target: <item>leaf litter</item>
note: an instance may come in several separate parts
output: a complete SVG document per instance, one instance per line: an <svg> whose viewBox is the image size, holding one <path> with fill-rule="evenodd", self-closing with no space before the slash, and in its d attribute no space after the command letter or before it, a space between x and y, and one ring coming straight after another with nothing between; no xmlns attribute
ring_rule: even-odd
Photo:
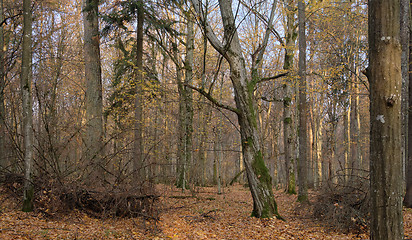
<svg viewBox="0 0 412 240"><path fill-rule="evenodd" d="M288 221L285 222L274 218L270 219L259 219L251 217L252 199L249 190L242 185L237 184L223 189L224 193L219 195L214 187L197 187L191 191L178 189L167 185L156 185L157 190L162 194L159 200L159 207L160 221L140 218L116 218L96 219L76 210L50 218L40 213L24 213L19 210L17 205L5 196L0 195L0 239L8 240L21 239L159 239L289 239L370 239L367 230L354 232L331 228L325 223L312 217L311 207L297 202L297 196L285 194L281 189L274 191L280 214ZM405 238L412 238L412 209L404 209Z"/></svg>

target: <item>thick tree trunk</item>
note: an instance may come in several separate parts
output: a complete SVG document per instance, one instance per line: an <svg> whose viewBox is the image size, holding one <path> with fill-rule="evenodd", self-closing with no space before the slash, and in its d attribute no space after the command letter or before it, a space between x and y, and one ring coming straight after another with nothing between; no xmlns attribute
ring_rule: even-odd
<svg viewBox="0 0 412 240"><path fill-rule="evenodd" d="M402 168L401 143L401 89L402 85L401 66L400 21L400 0L369 0L369 65L368 77L370 84L370 98L371 102L370 109L371 132L370 139L370 177L371 187L370 191L371 197L371 239L377 240L403 239L402 194Z"/></svg>
<svg viewBox="0 0 412 240"><path fill-rule="evenodd" d="M135 99L135 118L134 141L133 172L134 179L137 181L142 181L146 179L146 170L144 165L143 152L144 152L143 137L144 122L143 115L143 93L142 86L144 82L143 55L143 30L144 18L143 0L138 1L137 17L136 40L136 83L135 90L136 94Z"/></svg>
<svg viewBox="0 0 412 240"><path fill-rule="evenodd" d="M91 178L97 177L100 184L103 180L103 171L104 167L103 158L101 154L103 146L103 124L102 113L103 109L102 94L102 87L99 40L98 9L98 0L84 0L83 12L84 32L84 48L85 70L86 92L86 120L85 155L86 160L92 162ZM92 181L96 181L94 178Z"/></svg>
<svg viewBox="0 0 412 240"><path fill-rule="evenodd" d="M298 179L299 184L298 197L298 201L303 202L308 201L308 188L307 184L308 163L307 161L308 157L307 150L308 146L307 119L308 112L307 109L307 100L306 71L306 44L305 21L305 5L304 0L299 0L298 5L299 38L299 70L298 68L299 76L299 133L299 146Z"/></svg>
<svg viewBox="0 0 412 240"><path fill-rule="evenodd" d="M404 152L405 156L406 170L406 193L404 199L404 206L408 208L412 208L412 113L411 109L412 105L412 72L408 72L408 88L407 92L408 96L408 106L407 110L408 124L405 131L407 131L407 139L405 147L406 147L406 151ZM402 34L404 42L405 40L408 44L407 61L409 69L412 69L412 31L408 31L408 39L405 39L404 33ZM402 0L402 7L408 8L410 2L412 5L412 0L408 1ZM409 20L405 25L409 26ZM406 66L403 66L403 73ZM402 12L404 12L406 8L403 8ZM408 12L407 16L409 16L409 10ZM404 48L403 53L406 52Z"/></svg>
<svg viewBox="0 0 412 240"><path fill-rule="evenodd" d="M23 45L22 62L21 83L22 99L23 119L22 126L24 142L24 158L25 172L24 187L23 206L22 210L25 212L29 212L33 210L33 199L34 189L31 176L32 175L33 149L33 133L32 106L31 83L32 45L32 23L31 0L23 0Z"/></svg>

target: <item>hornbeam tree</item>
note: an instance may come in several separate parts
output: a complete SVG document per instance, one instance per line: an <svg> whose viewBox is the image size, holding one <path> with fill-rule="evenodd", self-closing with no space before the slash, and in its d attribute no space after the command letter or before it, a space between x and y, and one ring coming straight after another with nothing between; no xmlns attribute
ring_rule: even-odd
<svg viewBox="0 0 412 240"><path fill-rule="evenodd" d="M370 138L370 193L371 205L370 209L371 219L370 230L372 239L376 240L403 239L402 194L402 172L403 166L401 152L401 89L402 85L401 64L400 15L400 0L369 0L368 4L369 8L369 67L367 74L370 85L370 119L371 123Z"/></svg>
<svg viewBox="0 0 412 240"><path fill-rule="evenodd" d="M31 0L23 0L23 40L22 59L21 82L23 121L24 153L25 172L24 185L23 206L22 210L25 212L29 212L33 210L33 200L34 188L31 180L33 156L33 118L32 105L31 82L32 73L31 69L32 59L32 23Z"/></svg>
<svg viewBox="0 0 412 240"><path fill-rule="evenodd" d="M198 16L204 27L203 30L212 46L226 59L230 67L230 77L234 90L234 99L236 103L236 107L223 104L202 89L193 88L205 96L216 105L236 113L240 127L241 139L243 158L250 190L253 200L253 210L252 215L259 218L281 217L278 212L277 207L272 190L272 181L268 169L265 164L258 122L257 102L255 98L254 92L257 85L261 80L258 69L262 64L262 60L269 38L271 28L275 13L276 1L273 4L264 37L259 49L254 53L251 73L249 78L246 68L246 64L242 48L240 42L234 15L232 9L232 1L224 0L219 0L220 12L224 29L223 42L218 38L204 17L202 6L202 2L198 0L192 0L193 5Z"/></svg>

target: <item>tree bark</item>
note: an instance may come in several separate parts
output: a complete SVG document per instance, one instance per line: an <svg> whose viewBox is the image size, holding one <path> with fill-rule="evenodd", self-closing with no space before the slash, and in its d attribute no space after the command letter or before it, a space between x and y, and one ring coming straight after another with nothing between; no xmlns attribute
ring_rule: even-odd
<svg viewBox="0 0 412 240"><path fill-rule="evenodd" d="M288 77L285 84L283 86L284 93L283 102L283 120L284 128L283 126L284 146L285 166L286 174L285 172L286 180L286 192L290 194L296 194L295 183L295 175L293 159L292 155L293 149L293 145L294 141L293 136L291 106L293 94L292 82L291 78ZM295 49L296 41L298 35L296 31L295 22L295 11L294 0L285 1L286 17L287 24L286 28L285 47L285 52L283 69L288 71L292 70L293 66L293 61L295 53Z"/></svg>
<svg viewBox="0 0 412 240"><path fill-rule="evenodd" d="M24 142L24 162L25 170L23 204L22 210L25 212L31 212L33 209L33 200L34 188L32 182L33 145L33 131L32 108L31 81L32 47L32 23L31 0L23 0L23 38L21 84L22 99L23 119L22 125Z"/></svg>
<svg viewBox="0 0 412 240"><path fill-rule="evenodd" d="M406 56L402 55L403 59L402 64L402 74L408 71L408 88L406 92L408 96L407 100L408 102L406 115L408 119L408 124L405 128L406 133L405 151L406 179L406 192L403 203L406 208L412 208L412 123L412 113L411 109L412 105L412 81L410 80L412 77L412 73L409 71L412 67L412 30L406 33L401 30L403 39L402 43L403 46L407 46L409 50L403 49L403 54L406 54ZM404 31L409 29L409 24L411 19L405 19L405 13L409 17L410 6L409 3L411 3L412 5L412 1L406 0L401 0L402 5L401 6L402 8L401 13L404 13L401 19L401 23ZM403 64L406 62L408 65L408 70ZM407 21L406 23L402 23L402 20ZM402 82L406 85L406 80ZM401 77L404 79L406 76Z"/></svg>
<svg viewBox="0 0 412 240"><path fill-rule="evenodd" d="M192 90L187 85L191 84L193 76L193 68L194 46L194 23L192 19L188 18L187 26L186 47L186 54L184 66L185 70L185 77L184 84L179 77L178 79L179 101L179 109L180 133L181 148L180 153L180 171L178 177L178 181L177 186L182 188L182 190L186 188L188 179L189 167L192 163L192 143L193 121L193 109Z"/></svg>
<svg viewBox="0 0 412 240"><path fill-rule="evenodd" d="M97 177L99 183L103 183L103 171L104 167L103 158L101 154L103 146L103 126L102 113L103 109L102 94L102 86L101 71L99 37L98 10L98 0L84 0L83 12L84 32L84 48L85 70L86 92L86 118L85 157L87 161L91 161L92 165L90 180L95 181L93 178Z"/></svg>
<svg viewBox="0 0 412 240"><path fill-rule="evenodd" d="M143 121L143 97L142 84L144 83L143 54L143 31L144 17L143 0L138 0L137 17L136 40L136 79L135 94L136 92L135 101L135 118L134 141L134 146L133 153L134 151L133 162L133 174L135 181L141 181L145 180L146 176L146 171L144 165L143 152L144 148L143 141L143 130L144 126Z"/></svg>
<svg viewBox="0 0 412 240"><path fill-rule="evenodd" d="M6 148L6 127L5 122L6 118L6 114L4 102L5 101L4 92L6 84L5 83L5 77L4 54L5 56L4 47L4 28L2 24L0 27L0 171L4 169L7 165ZM0 22L3 22L4 18L3 0L0 0Z"/></svg>
<svg viewBox="0 0 412 240"><path fill-rule="evenodd" d="M370 118L371 124L370 147L370 169L371 219L370 230L371 239L378 240L403 239L402 194L402 168L401 143L401 89L402 85L401 66L400 20L400 0L369 0L369 66L368 77L370 84Z"/></svg>
<svg viewBox="0 0 412 240"><path fill-rule="evenodd" d="M308 200L307 171L308 167L307 158L308 160L307 151L308 146L307 119L308 112L307 109L307 100L306 71L306 45L305 22L305 5L304 0L298 0L298 11L299 33L299 66L298 73L300 81L299 82L299 148L298 171L298 180L299 184L298 195L298 201L303 202L307 202Z"/></svg>
<svg viewBox="0 0 412 240"><path fill-rule="evenodd" d="M408 113L409 103L408 101L409 97L408 93L409 81L409 37L410 15L410 1L406 0L400 0L400 38L402 49L401 61L402 83L402 101L401 105L402 119L402 146L401 144L403 167L404 167L403 172L404 182L406 184L406 171L405 167L408 154L408 136L407 138L408 130ZM404 183L404 187L406 186Z"/></svg>

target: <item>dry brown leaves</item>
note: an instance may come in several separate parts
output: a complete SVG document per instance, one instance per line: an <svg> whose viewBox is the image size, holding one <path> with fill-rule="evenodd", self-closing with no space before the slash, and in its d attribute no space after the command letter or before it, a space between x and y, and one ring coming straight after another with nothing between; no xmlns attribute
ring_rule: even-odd
<svg viewBox="0 0 412 240"><path fill-rule="evenodd" d="M287 223L276 219L258 219L251 217L252 201L248 189L238 185L226 189L223 195L216 195L216 188L198 188L196 193L184 192L169 186L159 185L158 191L163 194L160 200L161 210L160 220L157 224L137 218L121 219L95 219L76 211L64 216L57 216L52 219L33 213L24 213L17 210L15 206L0 198L0 239L151 239L306 239L369 239L368 233L345 233L328 228L326 224L319 221L315 221L311 218L307 206L302 206L296 202L296 196L285 194L281 191L275 191L275 195L278 205L280 214L287 219ZM412 238L412 210L404 210L405 224L405 238Z"/></svg>

